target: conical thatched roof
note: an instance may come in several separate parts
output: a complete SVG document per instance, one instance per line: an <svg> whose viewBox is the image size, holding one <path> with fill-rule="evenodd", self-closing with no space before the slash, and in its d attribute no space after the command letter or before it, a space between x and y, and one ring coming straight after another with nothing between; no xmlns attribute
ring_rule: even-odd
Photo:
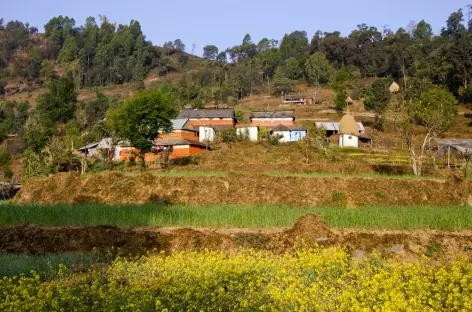
<svg viewBox="0 0 472 312"><path fill-rule="evenodd" d="M389 88L390 92L392 93L396 93L400 91L400 87L394 80L393 82Z"/></svg>
<svg viewBox="0 0 472 312"><path fill-rule="evenodd" d="M339 133L342 134L348 134L358 136L360 135L358 127L356 122L353 116L348 112L347 114L343 116L340 122L339 127Z"/></svg>
<svg viewBox="0 0 472 312"><path fill-rule="evenodd" d="M351 104L353 103L353 100L349 95L346 100L346 103Z"/></svg>

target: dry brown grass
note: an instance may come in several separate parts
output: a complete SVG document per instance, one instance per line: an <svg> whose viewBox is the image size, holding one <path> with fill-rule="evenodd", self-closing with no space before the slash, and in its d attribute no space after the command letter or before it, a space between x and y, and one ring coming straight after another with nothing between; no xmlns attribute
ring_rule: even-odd
<svg viewBox="0 0 472 312"><path fill-rule="evenodd" d="M308 164L305 157L303 143L294 143L282 144L278 146L266 146L262 144L247 142L242 142L229 145L221 144L219 149L201 154L198 165L192 165L181 169L185 170L214 171L262 173L269 171L279 171L296 173L311 172L360 173L373 173L374 170L371 165L361 159L354 159L340 155L334 155L331 157L327 157L322 154L314 152L310 154Z"/></svg>
<svg viewBox="0 0 472 312"><path fill-rule="evenodd" d="M462 181L446 180L381 179L369 178L317 178L295 177L276 177L259 174L243 175L229 175L225 177L160 177L147 174L133 177L117 173L107 173L89 176L65 173L45 179L25 181L21 190L14 199L14 203L41 203L45 204L64 203L68 204L79 203L142 203L163 202L177 204L271 204L298 206L311 206L331 204L372 205L457 205L466 204L472 191L472 182L467 180Z"/></svg>

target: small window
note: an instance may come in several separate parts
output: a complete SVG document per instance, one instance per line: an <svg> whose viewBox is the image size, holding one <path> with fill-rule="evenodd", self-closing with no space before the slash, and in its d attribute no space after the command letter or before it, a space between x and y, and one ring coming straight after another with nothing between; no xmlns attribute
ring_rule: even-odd
<svg viewBox="0 0 472 312"><path fill-rule="evenodd" d="M348 139L351 140L352 138L352 136L349 136Z"/></svg>

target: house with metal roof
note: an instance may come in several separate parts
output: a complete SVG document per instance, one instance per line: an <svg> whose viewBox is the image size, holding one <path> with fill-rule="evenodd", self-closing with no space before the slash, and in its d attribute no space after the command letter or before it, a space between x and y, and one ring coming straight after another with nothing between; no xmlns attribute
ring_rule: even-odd
<svg viewBox="0 0 472 312"><path fill-rule="evenodd" d="M307 129L300 127L294 125L290 126L280 124L274 128L273 127L270 131L271 135L277 135L281 137L280 142L284 143L287 142L296 142L302 140L307 134Z"/></svg>
<svg viewBox="0 0 472 312"><path fill-rule="evenodd" d="M269 128L273 128L279 125L293 125L295 120L294 111L260 111L252 113L250 118L252 126L263 126Z"/></svg>
<svg viewBox="0 0 472 312"><path fill-rule="evenodd" d="M319 129L322 129L326 130L327 134L328 137L334 134L339 134L340 130L340 123L338 122L315 122L315 127ZM365 129L363 124L361 123L363 122L356 122L357 127L360 134L361 134L365 133Z"/></svg>
<svg viewBox="0 0 472 312"><path fill-rule="evenodd" d="M200 126L217 126L223 129L234 128L237 122L237 121L234 109L183 109L180 113L177 119L188 119L190 124L196 129Z"/></svg>
<svg viewBox="0 0 472 312"><path fill-rule="evenodd" d="M198 140L198 129L196 129L190 124L189 119L183 118L178 118L180 119L175 119L171 120L172 124L172 131L169 133L165 133L163 130L159 131L158 136L159 138L168 137L179 137L186 138L192 140Z"/></svg>

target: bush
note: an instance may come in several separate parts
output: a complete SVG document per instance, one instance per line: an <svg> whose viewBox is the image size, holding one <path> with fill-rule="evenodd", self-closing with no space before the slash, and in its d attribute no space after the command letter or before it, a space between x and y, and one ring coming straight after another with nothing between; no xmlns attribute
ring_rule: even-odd
<svg viewBox="0 0 472 312"><path fill-rule="evenodd" d="M0 166L4 166L9 164L11 160L11 155L8 153L4 152L0 152Z"/></svg>
<svg viewBox="0 0 472 312"><path fill-rule="evenodd" d="M12 179L14 175L14 174L11 168L10 167L6 167L4 168L3 169L3 175L5 179Z"/></svg>
<svg viewBox="0 0 472 312"><path fill-rule="evenodd" d="M333 203L334 202L339 203L343 202L347 200L345 193L341 192L334 192L332 196Z"/></svg>
<svg viewBox="0 0 472 312"><path fill-rule="evenodd" d="M231 129L227 129L221 132L220 136L223 143L230 143L238 141L238 137L236 133L236 129L232 128Z"/></svg>
<svg viewBox="0 0 472 312"><path fill-rule="evenodd" d="M237 121L240 122L244 121L245 117L245 115L244 111L240 110L235 110L235 113Z"/></svg>

